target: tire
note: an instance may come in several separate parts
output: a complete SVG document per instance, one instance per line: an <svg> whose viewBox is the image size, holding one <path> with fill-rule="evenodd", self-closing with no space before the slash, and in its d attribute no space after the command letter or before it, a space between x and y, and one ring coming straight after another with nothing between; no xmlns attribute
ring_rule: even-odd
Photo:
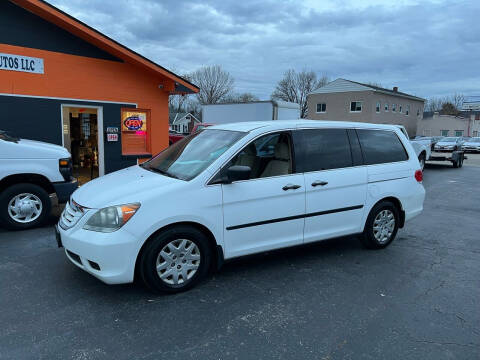
<svg viewBox="0 0 480 360"><path fill-rule="evenodd" d="M178 293L189 289L198 284L207 274L212 262L212 253L209 243L209 239L204 233L193 227L187 226L178 226L166 230L156 235L151 239L142 252L139 263L139 275L145 285L154 292L159 293Z"/></svg>
<svg viewBox="0 0 480 360"><path fill-rule="evenodd" d="M426 156L424 152L422 152L419 156L418 158L420 165L422 171L423 171L425 166Z"/></svg>
<svg viewBox="0 0 480 360"><path fill-rule="evenodd" d="M388 246L394 239L397 233L400 219L399 210L391 201L381 201L372 208L366 222L364 230L360 238L364 246L369 249L382 249ZM380 224L380 229L383 230L384 237L382 239L382 232L375 234L374 228L376 220L381 221L389 219L390 214L394 221L393 225L383 227ZM382 214L388 215L386 218L382 219Z"/></svg>
<svg viewBox="0 0 480 360"><path fill-rule="evenodd" d="M51 212L51 202L48 193L41 187L37 185L28 183L21 183L9 187L0 193L0 222L5 228L13 230L20 230L32 228L43 224Z"/></svg>

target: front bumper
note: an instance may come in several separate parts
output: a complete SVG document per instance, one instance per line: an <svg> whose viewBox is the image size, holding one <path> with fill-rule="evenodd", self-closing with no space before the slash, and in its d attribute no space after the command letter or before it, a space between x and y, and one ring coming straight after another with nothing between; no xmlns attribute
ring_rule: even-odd
<svg viewBox="0 0 480 360"><path fill-rule="evenodd" d="M61 243L65 249L68 259L80 268L108 284L117 284L133 282L136 258L138 253L138 243L134 236L126 231L120 229L112 233L103 233L90 231L75 227L72 229L63 230L59 225L58 229L61 239Z"/></svg>
<svg viewBox="0 0 480 360"><path fill-rule="evenodd" d="M61 182L53 183L53 186L57 195L58 201L60 203L64 203L68 201L70 197L70 196L78 187L78 180L74 178L74 179L68 182Z"/></svg>

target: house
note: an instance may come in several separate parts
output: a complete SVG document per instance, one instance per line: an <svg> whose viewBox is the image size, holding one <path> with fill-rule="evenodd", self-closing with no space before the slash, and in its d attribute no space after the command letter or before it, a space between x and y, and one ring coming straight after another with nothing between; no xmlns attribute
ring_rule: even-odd
<svg viewBox="0 0 480 360"><path fill-rule="evenodd" d="M364 122L384 124L396 124L403 125L411 136L416 134L417 120L422 118L425 99L399 91L397 86L389 89L339 78L314 91L308 95L307 102L308 113L306 118L316 120L330 120Z"/></svg>
<svg viewBox="0 0 480 360"><path fill-rule="evenodd" d="M71 151L74 167L83 168L88 173L95 171L97 176L130 166L151 157L168 146L168 99L169 95L195 93L200 90L195 85L101 33L46 2L39 0L0 0L0 105L2 109L1 129L13 133L22 138L44 141L64 146Z"/></svg>
<svg viewBox="0 0 480 360"><path fill-rule="evenodd" d="M449 115L442 115L438 112L428 112L430 113L425 113L422 119L418 121L417 130L417 135L428 136L471 136L476 137L480 135L480 112L461 112L459 116Z"/></svg>
<svg viewBox="0 0 480 360"><path fill-rule="evenodd" d="M194 114L188 113L172 113L169 118L169 130L173 130L178 132L187 134L191 132L195 125L202 122L193 115Z"/></svg>

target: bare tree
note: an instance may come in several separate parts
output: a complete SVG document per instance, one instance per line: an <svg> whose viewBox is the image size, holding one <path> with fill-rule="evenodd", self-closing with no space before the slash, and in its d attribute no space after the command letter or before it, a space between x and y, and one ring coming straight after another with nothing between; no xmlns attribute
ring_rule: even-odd
<svg viewBox="0 0 480 360"><path fill-rule="evenodd" d="M202 104L214 104L220 102L227 96L233 92L234 80L232 76L218 65L208 66L200 68L189 75L190 78L193 83L201 89L196 96L199 103Z"/></svg>
<svg viewBox="0 0 480 360"><path fill-rule="evenodd" d="M271 96L273 99L298 103L300 106L300 114L301 118L305 118L308 110L307 103L307 97L309 93L327 84L329 80L327 76L323 75L319 79L314 71L303 70L297 73L294 69L289 69L284 73L284 77L278 82L274 91Z"/></svg>
<svg viewBox="0 0 480 360"><path fill-rule="evenodd" d="M465 96L462 94L455 93L453 96L451 96L450 100L458 111L460 111L462 108L463 104L465 100Z"/></svg>
<svg viewBox="0 0 480 360"><path fill-rule="evenodd" d="M247 92L243 93L236 93L226 96L222 101L222 102L229 103L243 103L255 101L259 101L259 98L255 95L251 93Z"/></svg>
<svg viewBox="0 0 480 360"><path fill-rule="evenodd" d="M425 111L433 111L431 112L439 111L451 113L458 113L461 109L465 98L463 94L459 94L455 93L454 95L441 97L433 97L428 99L425 105ZM447 103L447 105L444 109L444 107Z"/></svg>

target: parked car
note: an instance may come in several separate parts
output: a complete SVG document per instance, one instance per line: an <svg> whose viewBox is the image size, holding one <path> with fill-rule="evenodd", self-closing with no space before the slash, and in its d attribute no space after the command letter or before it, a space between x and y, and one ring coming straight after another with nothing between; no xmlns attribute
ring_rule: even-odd
<svg viewBox="0 0 480 360"><path fill-rule="evenodd" d="M179 141L185 137L185 135L174 130L169 130L169 146Z"/></svg>
<svg viewBox="0 0 480 360"><path fill-rule="evenodd" d="M9 229L26 229L42 224L50 214L52 203L51 196L54 202L66 202L78 185L77 180L72 177L72 163L70 153L63 147L43 142L21 139L11 135L4 131L0 131L0 224Z"/></svg>
<svg viewBox="0 0 480 360"><path fill-rule="evenodd" d="M145 163L112 173L87 183L74 193L59 220L57 232L59 245L63 245L68 259L82 269L108 284L127 283L139 278L152 290L172 293L188 289L198 283L211 269L220 267L225 259L357 233L367 248L378 249L385 248L393 241L399 228L422 211L425 194L419 162L412 146L397 127L389 125L298 120L289 121L247 122L214 126L193 134L173 145ZM273 149L260 153L257 147L274 142Z"/></svg>
<svg viewBox="0 0 480 360"><path fill-rule="evenodd" d="M467 141L462 144L462 149L466 152L480 152L480 137L472 137Z"/></svg>
<svg viewBox="0 0 480 360"><path fill-rule="evenodd" d="M194 133L200 130L202 130L206 128L207 127L215 125L216 124L204 123L196 123L191 132L192 133Z"/></svg>
<svg viewBox="0 0 480 360"><path fill-rule="evenodd" d="M446 151L450 152L451 151L461 150L462 146L464 142L460 137L445 137L436 143L435 148L434 146L435 151L441 152Z"/></svg>

